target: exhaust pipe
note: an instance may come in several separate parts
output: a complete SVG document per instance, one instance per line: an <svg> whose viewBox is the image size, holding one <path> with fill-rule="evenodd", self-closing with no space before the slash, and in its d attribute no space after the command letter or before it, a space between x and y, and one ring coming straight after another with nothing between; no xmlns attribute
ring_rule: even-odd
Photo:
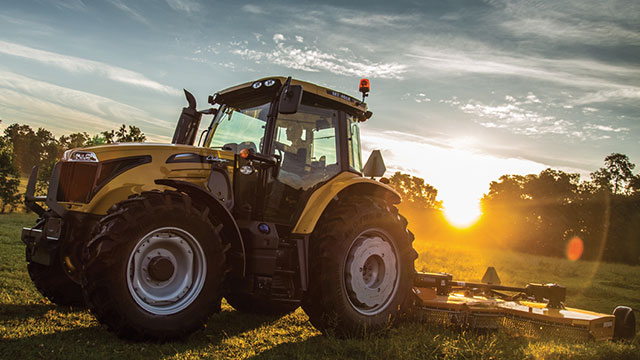
<svg viewBox="0 0 640 360"><path fill-rule="evenodd" d="M175 130L171 144L178 144L193 145L195 140L202 116L202 113L197 111L195 98L191 93L184 89L183 88L189 107L183 108Z"/></svg>

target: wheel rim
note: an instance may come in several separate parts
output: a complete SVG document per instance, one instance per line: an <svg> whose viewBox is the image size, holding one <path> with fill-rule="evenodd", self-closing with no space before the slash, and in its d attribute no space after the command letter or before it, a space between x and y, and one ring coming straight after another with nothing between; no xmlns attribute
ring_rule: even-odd
<svg viewBox="0 0 640 360"><path fill-rule="evenodd" d="M206 276L206 259L203 251L197 240L189 233L181 229L173 227L162 227L154 230L141 238L134 247L127 264L127 281L130 294L139 306L150 313L158 315L169 315L177 313L183 310L193 302L201 292Z"/></svg>
<svg viewBox="0 0 640 360"><path fill-rule="evenodd" d="M352 244L347 254L345 265L344 284L348 299L355 310L364 315L374 315L384 311L397 291L400 264L397 260L397 251L389 236L383 230L367 230L359 235Z"/></svg>

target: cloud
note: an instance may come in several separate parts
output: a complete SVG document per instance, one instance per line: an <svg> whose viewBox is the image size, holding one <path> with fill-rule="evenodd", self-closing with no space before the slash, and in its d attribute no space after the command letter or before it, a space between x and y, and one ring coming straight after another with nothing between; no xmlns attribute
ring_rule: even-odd
<svg viewBox="0 0 640 360"><path fill-rule="evenodd" d="M129 70L100 62L56 53L32 48L21 45L0 40L0 53L24 58L57 67L70 72L94 74L107 78L111 80L127 84L173 95L180 94L179 90L159 83L149 79L139 73Z"/></svg>
<svg viewBox="0 0 640 360"><path fill-rule="evenodd" d="M263 51L244 48L231 50L231 53L253 61L259 63L264 61L289 68L311 72L327 71L339 75L400 79L406 70L406 66L396 63L376 63L365 60L360 61L356 59L352 60L329 53L323 51L315 47L302 46L298 43L291 45L287 45L285 36L282 34L274 34L273 39L276 47L269 51Z"/></svg>
<svg viewBox="0 0 640 360"><path fill-rule="evenodd" d="M634 102L640 100L640 87L630 87L613 90L603 90L588 94L572 102L576 105L583 105L597 103L617 102L626 100Z"/></svg>
<svg viewBox="0 0 640 360"><path fill-rule="evenodd" d="M601 140L611 138L610 133L625 134L629 132L628 128L605 125L591 124L582 125L582 121L571 121L543 113L554 110L561 105L553 104L545 104L534 94L530 92L526 95L517 97L509 95L505 96L505 103L498 103L486 104L473 100L463 102L455 98L440 101L475 117L474 121L485 128L500 129L516 134L537 138L549 135L557 135L580 140ZM598 112L596 108L582 107L582 113L588 116Z"/></svg>
<svg viewBox="0 0 640 360"><path fill-rule="evenodd" d="M503 6L501 27L511 34L526 39L539 39L546 42L575 45L579 44L601 46L635 46L640 45L640 33L634 29L632 24L637 25L637 15L640 10L640 6L634 1L608 2L583 0L579 2L547 2L513 1L505 1Z"/></svg>
<svg viewBox="0 0 640 360"><path fill-rule="evenodd" d="M434 77L439 76L444 77L470 74L481 75L501 75L506 78L515 76L570 86L584 90L621 89L630 87L629 83L636 79L640 79L640 68L612 64L584 58L565 58L553 59L541 56L536 56L513 52L506 52L487 46L482 43L468 40L451 39L446 47L442 45L414 45L406 55L415 60L411 67L415 72Z"/></svg>
<svg viewBox="0 0 640 360"><path fill-rule="evenodd" d="M55 0L54 5L60 8L77 11L86 11L86 6L82 0Z"/></svg>
<svg viewBox="0 0 640 360"><path fill-rule="evenodd" d="M150 25L150 23L145 17L135 10L131 8L125 4L120 0L107 0L110 2L117 8L125 13L131 18L136 21L137 21L146 25Z"/></svg>
<svg viewBox="0 0 640 360"><path fill-rule="evenodd" d="M483 126L490 128L504 128L514 133L519 134L538 136L548 134L553 134L566 135L570 133L570 129L573 123L565 120L558 119L553 116L543 115L535 111L526 109L513 103L502 104L498 105L486 105L479 102L471 101L460 106L459 109L468 114L475 115L478 123Z"/></svg>
<svg viewBox="0 0 640 360"><path fill-rule="evenodd" d="M423 103L430 102L433 100L424 93L419 93L415 94L409 93L405 93L401 98L401 100L411 99L417 103Z"/></svg>
<svg viewBox="0 0 640 360"><path fill-rule="evenodd" d="M257 5L251 4L247 4L243 6L242 7L241 9L246 12L257 15L266 13L263 9L263 8Z"/></svg>
<svg viewBox="0 0 640 360"><path fill-rule="evenodd" d="M490 182L498 179L503 174L523 174L538 173L549 166L530 160L513 157L500 157L481 152L471 146L445 146L434 143L433 139L399 131L369 130L362 129L362 139L364 156L365 160L372 149L381 149L387 168L387 176L397 171L408 173L421 177L428 183L438 189L438 198L444 201L444 207L451 206L456 199L464 199L468 205L473 206L489 188ZM452 145L461 139L450 139ZM471 180L469 174L474 174ZM461 138L464 143L469 142Z"/></svg>
<svg viewBox="0 0 640 360"><path fill-rule="evenodd" d="M584 127L584 129L591 130L596 130L604 132L624 133L629 131L629 129L627 128L615 128L607 125L587 124Z"/></svg>
<svg viewBox="0 0 640 360"><path fill-rule="evenodd" d="M0 104L3 104L3 112L9 111L18 120L27 117L48 123L49 127L54 124L59 127L66 126L76 131L80 129L88 131L102 131L115 125L113 124L129 123L133 121L145 123L149 127L168 130L173 128L173 124L153 117L145 111L129 105L123 104L105 97L52 84L13 73L0 70Z"/></svg>
<svg viewBox="0 0 640 360"><path fill-rule="evenodd" d="M470 100L465 103L456 98L440 101L457 108L463 112L474 116L477 123L482 126L488 128L493 128L504 129L516 134L526 135L536 137L552 134L559 135L584 136L578 131L574 131L574 123L563 119L559 119L554 116L541 114L537 109L541 109L541 102L535 94L530 92L526 95L521 97L517 97L509 95L504 96L506 103L490 104L488 105L478 101ZM537 110L531 109L532 106Z"/></svg>
<svg viewBox="0 0 640 360"><path fill-rule="evenodd" d="M197 12L202 9L201 4L196 1L192 0L166 0L168 5L174 10L178 11L182 11L190 14L191 13Z"/></svg>
<svg viewBox="0 0 640 360"><path fill-rule="evenodd" d="M339 13L343 14L338 17L338 22L348 25L372 28L385 27L387 28L392 27L408 27L412 26L412 23L418 19L418 15L397 15L373 13L364 13L360 11L357 12L353 11L345 11L344 9L340 9L340 11L333 13Z"/></svg>
<svg viewBox="0 0 640 360"><path fill-rule="evenodd" d="M13 28L20 29L20 33L24 35L25 34L34 35L39 38L47 38L58 35L58 29L51 26L46 25L41 21L32 21L24 19L14 16L9 16L5 14L0 14L0 24L11 24Z"/></svg>

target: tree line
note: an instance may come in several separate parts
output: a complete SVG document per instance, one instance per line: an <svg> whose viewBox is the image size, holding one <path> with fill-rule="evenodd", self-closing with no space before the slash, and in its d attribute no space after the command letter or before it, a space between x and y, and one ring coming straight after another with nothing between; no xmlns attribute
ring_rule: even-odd
<svg viewBox="0 0 640 360"><path fill-rule="evenodd" d="M579 175L548 168L538 174L520 175L504 175L490 184L489 190L480 201L483 215L474 227L461 233L448 225L442 213L442 201L437 200L438 190L419 177L397 172L389 178L389 184L399 192L403 200L401 210L409 219L410 226L425 240L466 241L541 255L565 257L568 242L577 237L583 245L582 259L599 260L636 264L640 264L640 175L633 173L635 166L625 154L614 153L605 158L603 167L590 174L590 179L582 181ZM117 142L142 142L147 138L138 127L122 125L118 130L108 130L92 136L83 131L57 137L43 127L35 130L27 125L13 124L6 128L0 139L0 212L10 212L21 206L22 196L19 191L20 179L27 177L35 164L40 165L38 184L40 193L44 193L54 165L66 149Z"/></svg>
<svg viewBox="0 0 640 360"><path fill-rule="evenodd" d="M38 193L45 193L53 167L66 150L79 147L106 144L117 142L144 142L146 137L139 127L122 125L118 130L107 130L91 136L85 132L78 132L56 138L51 132L43 128L33 129L28 125L14 123L7 127L0 138L0 213L11 212L20 207L22 202L22 195L19 191L20 178L28 177L34 165L39 165L39 172L37 186Z"/></svg>
<svg viewBox="0 0 640 360"><path fill-rule="evenodd" d="M551 169L547 169L536 175L505 175L490 184L490 189L481 201L484 216L479 226L479 232L493 242L524 252L543 255L564 256L569 242L576 237L583 244L584 252L581 257L588 260L599 260L640 264L640 176L632 174L635 166L625 154L613 153L605 158L603 167L590 174L590 180L580 181L580 175Z"/></svg>
<svg viewBox="0 0 640 360"><path fill-rule="evenodd" d="M640 176L633 173L635 166L625 154L614 153L604 158L604 166L591 174L589 180L581 181L579 175L548 168L538 174L520 175L503 175L496 181L491 182L489 190L481 200L482 216L476 226L464 231L457 230L448 225L441 211L442 203L436 200L437 190L420 179L407 174L397 173L390 178L390 185L400 193L403 199L401 211L406 214L419 239L467 242L490 247L505 248L527 253L559 257L567 257L568 243L577 238L584 250L578 255L581 259L640 264Z"/></svg>

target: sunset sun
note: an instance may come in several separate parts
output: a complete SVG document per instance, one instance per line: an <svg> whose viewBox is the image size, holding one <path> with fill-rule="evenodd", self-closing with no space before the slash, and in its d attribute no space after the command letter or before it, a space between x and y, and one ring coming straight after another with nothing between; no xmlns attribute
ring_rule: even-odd
<svg viewBox="0 0 640 360"><path fill-rule="evenodd" d="M445 200L443 204L445 217L450 224L458 228L466 228L471 226L478 221L481 215L481 211L478 203L474 200L469 201L468 199L461 198L455 199Z"/></svg>

